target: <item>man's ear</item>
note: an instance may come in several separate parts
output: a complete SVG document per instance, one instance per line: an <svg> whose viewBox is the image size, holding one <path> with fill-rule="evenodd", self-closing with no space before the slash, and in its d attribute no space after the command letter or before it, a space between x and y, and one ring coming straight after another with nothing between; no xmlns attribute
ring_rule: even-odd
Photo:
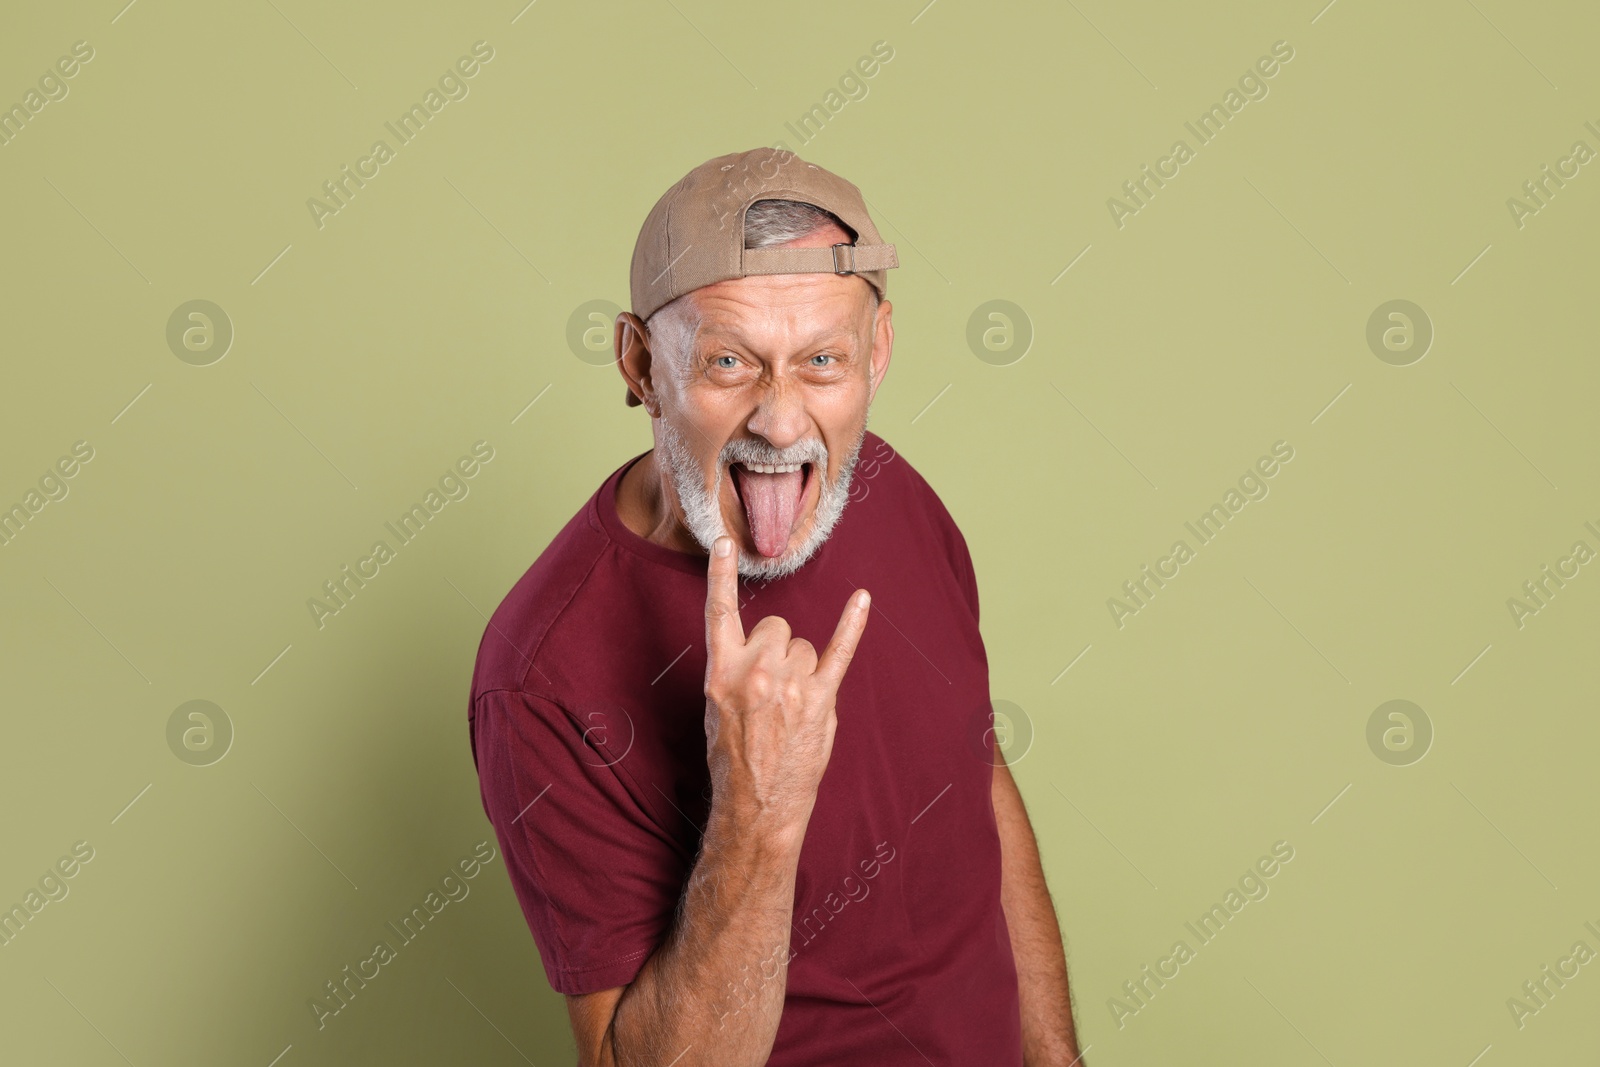
<svg viewBox="0 0 1600 1067"><path fill-rule="evenodd" d="M623 312L616 318L615 339L616 363L627 384L625 403L631 407L644 405L653 418L660 409L655 399L651 379L652 359L645 324L632 312Z"/></svg>
<svg viewBox="0 0 1600 1067"><path fill-rule="evenodd" d="M892 322L892 304L886 299L882 299L875 312L871 356L871 380L869 394L869 405L874 398L877 390L887 372L891 360L894 336Z"/></svg>

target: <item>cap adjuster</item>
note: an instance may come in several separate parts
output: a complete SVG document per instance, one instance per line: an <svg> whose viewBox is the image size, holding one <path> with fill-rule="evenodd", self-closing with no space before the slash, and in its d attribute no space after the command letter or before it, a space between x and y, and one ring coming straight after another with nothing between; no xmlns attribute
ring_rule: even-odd
<svg viewBox="0 0 1600 1067"><path fill-rule="evenodd" d="M855 245L851 243L839 243L831 246L834 268L833 273L840 275L856 275ZM842 248L849 249L848 262L848 267L842 267L839 251Z"/></svg>

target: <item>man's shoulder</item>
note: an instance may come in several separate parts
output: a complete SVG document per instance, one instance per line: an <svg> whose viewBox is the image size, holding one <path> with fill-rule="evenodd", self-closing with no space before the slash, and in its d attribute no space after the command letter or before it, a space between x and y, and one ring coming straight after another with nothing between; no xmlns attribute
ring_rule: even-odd
<svg viewBox="0 0 1600 1067"><path fill-rule="evenodd" d="M866 500L876 491L895 499L896 510L913 513L941 527L956 528L954 520L937 492L904 453L897 450L890 442L868 431L864 436L850 490L851 500Z"/></svg>
<svg viewBox="0 0 1600 1067"><path fill-rule="evenodd" d="M868 434L864 440L850 496L875 516L876 521L890 523L926 564L931 557L948 566L959 582L964 599L976 618L978 607L978 593L969 547L957 522L931 484L904 455L876 435Z"/></svg>
<svg viewBox="0 0 1600 1067"><path fill-rule="evenodd" d="M575 513L512 586L489 619L478 648L472 688L473 700L481 693L497 689L541 691L540 676L535 663L554 624L580 594L598 562L611 547L611 540L596 515L597 498L605 483Z"/></svg>

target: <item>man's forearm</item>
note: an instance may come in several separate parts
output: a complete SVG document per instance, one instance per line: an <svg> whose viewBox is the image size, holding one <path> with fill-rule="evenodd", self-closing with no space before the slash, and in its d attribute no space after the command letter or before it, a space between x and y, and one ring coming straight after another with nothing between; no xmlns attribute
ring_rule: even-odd
<svg viewBox="0 0 1600 1067"><path fill-rule="evenodd" d="M1018 975L1025 1067L1066 1067L1081 1063L1076 1041L1063 945L1055 911L1046 885L1036 843L1020 794L998 752L993 795L1002 852L1002 900Z"/></svg>
<svg viewBox="0 0 1600 1067"><path fill-rule="evenodd" d="M620 998L606 1041L609 1063L622 1067L638 1064L664 1065L692 1049L691 1062L742 1067L764 1064L772 1048L784 1002L796 873L803 834L778 834L736 825L714 808L673 929Z"/></svg>
<svg viewBox="0 0 1600 1067"><path fill-rule="evenodd" d="M713 797L699 856L687 882L675 922L663 942L627 987L584 995L570 1011L587 1060L626 1066L674 1064L694 1049L694 1062L732 1067L761 1067L772 1050L784 1004L797 868L805 834L837 730L836 695L865 626L871 597L862 589L851 595L828 645L819 653L777 616L764 617L746 636L739 613L736 544L726 535L714 541L707 569L706 759Z"/></svg>

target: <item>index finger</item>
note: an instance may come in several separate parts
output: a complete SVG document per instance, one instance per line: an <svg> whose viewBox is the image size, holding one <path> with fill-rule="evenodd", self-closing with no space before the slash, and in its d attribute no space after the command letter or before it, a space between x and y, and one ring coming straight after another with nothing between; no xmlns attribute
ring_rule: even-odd
<svg viewBox="0 0 1600 1067"><path fill-rule="evenodd" d="M854 656L859 641L864 631L869 613L870 595L866 590L857 590L851 597L837 625L833 636L819 658L818 665L813 675L836 690Z"/></svg>
<svg viewBox="0 0 1600 1067"><path fill-rule="evenodd" d="M721 535L714 543L709 557L706 608L706 637L708 657L708 668L716 665L723 652L743 645L745 637L739 612L737 581L737 561L734 543L731 537Z"/></svg>

